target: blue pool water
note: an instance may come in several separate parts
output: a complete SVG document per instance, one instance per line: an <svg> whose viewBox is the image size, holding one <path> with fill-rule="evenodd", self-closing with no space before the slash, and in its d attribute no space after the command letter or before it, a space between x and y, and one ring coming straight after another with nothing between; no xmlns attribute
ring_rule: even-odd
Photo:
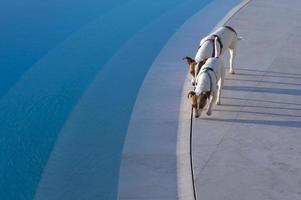
<svg viewBox="0 0 301 200"><path fill-rule="evenodd" d="M93 140L93 134L97 134L97 143L99 147L97 157L102 170L97 173L97 195L93 197L88 194L85 199L116 199L118 174L123 144L130 115L140 86L151 64L160 50L175 31L192 15L212 0L100 0L88 0L84 1L74 0L47 1L29 0L22 1L10 0L2 0L0 4L0 158L0 200L33 199L49 158L64 125L71 115L80 99L96 76L100 76L101 83L98 88L97 99L99 106L97 111L103 114L77 121L76 131L86 135ZM69 185L65 183L66 191L52 199L76 199L76 191L68 190ZM71 180L79 181L78 186L82 188L90 187L88 179L81 184L74 173ZM87 163L85 174L93 177L93 163ZM70 170L66 174L78 166L68 166ZM62 183L65 178L62 172L58 171L62 176ZM118 93L118 98L113 97Z"/></svg>

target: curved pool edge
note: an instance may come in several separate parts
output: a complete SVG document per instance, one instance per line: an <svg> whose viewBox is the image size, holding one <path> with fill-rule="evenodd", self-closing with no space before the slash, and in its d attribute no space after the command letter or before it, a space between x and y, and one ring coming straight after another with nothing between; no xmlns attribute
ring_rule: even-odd
<svg viewBox="0 0 301 200"><path fill-rule="evenodd" d="M177 161L178 166L178 170L179 188L178 187L179 193L179 199L194 199L194 192L192 178L190 154L190 122L191 112L190 105L186 97L188 89L191 89L190 76L191 75L187 74L183 88L181 101L180 106L179 122L178 135L178 146L177 151L178 163ZM221 26L225 25L230 19L242 9L249 4L253 0L244 0L238 4L231 9L215 26L212 31L216 29Z"/></svg>
<svg viewBox="0 0 301 200"><path fill-rule="evenodd" d="M233 0L226 2L219 0L215 0L186 21L177 32L173 35L165 46L160 52L151 67L140 90L131 116L124 147L119 180L119 199L193 199L192 186L188 153L189 145L187 138L188 134L187 129L187 115L191 116L184 97L185 88L189 86L187 83L187 68L181 58L187 54L193 55L200 39L213 29L214 25L219 21L231 10L232 13L238 3L242 4L246 1ZM199 26L194 25L201 20L206 20L206 24ZM218 14L216 11L217 7L219 10ZM186 79L186 85L183 87Z"/></svg>
<svg viewBox="0 0 301 200"><path fill-rule="evenodd" d="M252 0L242 0L241 3L238 4L226 14L224 18L220 20L217 24L213 29L214 30L221 26L226 25L229 20L241 10L249 4Z"/></svg>
<svg viewBox="0 0 301 200"><path fill-rule="evenodd" d="M194 13L209 0L199 2L195 0L189 0L199 6L192 7L187 3L183 3L165 12L157 19L144 28L128 40L122 47L95 76L95 78L90 84L78 101L60 132L54 146L49 159L43 173L36 192L35 199L43 199L47 198L56 199L117 199L117 189L118 175L121 158L121 154L129 119L136 96L147 71L160 50L166 43L173 33ZM114 91L120 91L118 99L113 97ZM120 90L120 83L126 83L122 89ZM118 81L111 81L118 78Z"/></svg>

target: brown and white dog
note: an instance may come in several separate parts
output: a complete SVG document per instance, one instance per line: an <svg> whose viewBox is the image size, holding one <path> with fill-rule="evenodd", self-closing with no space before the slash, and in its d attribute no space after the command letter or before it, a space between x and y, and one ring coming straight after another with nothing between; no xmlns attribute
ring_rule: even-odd
<svg viewBox="0 0 301 200"><path fill-rule="evenodd" d="M197 119L200 115L202 110L206 105L208 101L209 103L207 111L207 115L212 115L212 107L214 102L219 105L221 103L220 101L221 91L223 87L225 74L224 66L222 61L217 55L217 48L216 50L216 57L210 58L206 60L206 61L196 78L194 91L190 91L188 94L188 98L191 98L194 115ZM215 39L215 44L217 47L217 39Z"/></svg>
<svg viewBox="0 0 301 200"><path fill-rule="evenodd" d="M191 59L193 58L187 56L184 58L187 62L189 66L189 70L191 75L192 75L192 84L196 83L195 82L195 76L196 78L198 72L202 67L205 63L207 59L215 56L215 53L217 49L218 55L219 56L227 49L229 50L230 54L230 73L233 74L235 73L234 68L234 60L236 55L236 51L237 41L243 39L240 37L238 37L237 33L234 29L229 26L224 26L219 28L215 31L201 40L198 50L196 54L195 59ZM215 46L214 41L217 37L218 44L216 48Z"/></svg>

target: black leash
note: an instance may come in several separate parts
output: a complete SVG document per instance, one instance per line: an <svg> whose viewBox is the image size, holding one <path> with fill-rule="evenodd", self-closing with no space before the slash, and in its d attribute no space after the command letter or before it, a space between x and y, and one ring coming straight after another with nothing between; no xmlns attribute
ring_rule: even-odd
<svg viewBox="0 0 301 200"><path fill-rule="evenodd" d="M191 106L190 124L190 152L189 150L190 158L190 165L191 169L192 181L193 190L194 200L197 200L196 188L195 184L195 180L193 164L193 153L192 149L193 145L192 147L193 142L192 144L193 134L193 106ZM194 91L196 87L194 85Z"/></svg>
<svg viewBox="0 0 301 200"><path fill-rule="evenodd" d="M195 184L195 180L193 164L193 151L192 149L193 145L193 141L192 143L193 139L193 108L191 105L190 125L190 152L189 150L190 156L190 162L192 181L193 190L194 200L197 200L196 188ZM206 69L206 73L208 76L210 80L210 93L212 90L212 79L209 73L207 73L207 71L211 69L211 70L213 69L210 68Z"/></svg>
<svg viewBox="0 0 301 200"><path fill-rule="evenodd" d="M191 106L190 124L190 165L191 169L192 181L193 190L194 200L197 200L196 188L195 183L195 179L193 165L193 153L192 149L193 145L192 138L193 140L193 107ZM216 75L213 69L211 68L204 68L204 71L201 71L207 74L210 80L210 94L212 91L212 87L213 83L212 82L212 78L208 71L212 71L216 78ZM194 89L195 91L195 86Z"/></svg>
<svg viewBox="0 0 301 200"><path fill-rule="evenodd" d="M191 107L190 125L190 162L191 170L192 178L193 192L194 196L194 200L197 200L196 190L195 183L194 171L193 166L193 161L192 146L193 130L192 132L193 128L192 129L193 125L193 107Z"/></svg>

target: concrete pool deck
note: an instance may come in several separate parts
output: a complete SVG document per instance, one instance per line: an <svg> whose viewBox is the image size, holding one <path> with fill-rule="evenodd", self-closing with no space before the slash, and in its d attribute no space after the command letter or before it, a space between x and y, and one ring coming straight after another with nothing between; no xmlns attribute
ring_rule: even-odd
<svg viewBox="0 0 301 200"><path fill-rule="evenodd" d="M214 108L213 115L209 117L203 112L201 118L193 120L193 155L197 194L200 200L219 200L223 199L240 200L262 199L281 200L285 199L296 200L301 199L301 91L301 57L300 40L301 1L293 0L289 3L281 0L252 0L249 4L231 19L228 24L236 28L238 33L243 36L244 40L240 42L236 62L236 75L226 74L225 87L222 96L222 105Z"/></svg>
<svg viewBox="0 0 301 200"><path fill-rule="evenodd" d="M212 116L207 117L204 112L200 119L193 119L193 166L195 173L195 183L198 199L211 200L229 199L233 200L252 199L285 199L296 200L301 198L301 136L300 132L301 124L301 68L297 65L301 61L299 44L301 40L298 34L301 30L300 21L301 2L293 0L289 4L280 0L252 0L248 5L230 19L227 23L235 28L245 38L239 44L236 62L236 75L231 75L227 73L225 87L222 96L222 105L214 107ZM189 131L190 109L189 102L183 97L190 88L188 77L184 82L187 71L184 63L180 61L183 51L193 56L200 36L199 32L204 31L204 27L194 26L200 20L204 20L208 13L200 12L188 21L173 37L159 55L147 76L138 96L129 127L122 162L119 189L119 199L193 199L189 157ZM209 32L214 26L205 28ZM172 69L176 72L168 74ZM155 89L154 84L161 87ZM185 83L183 91L181 84ZM224 59L227 67L228 60Z"/></svg>
<svg viewBox="0 0 301 200"><path fill-rule="evenodd" d="M186 79L187 69L186 63L181 59L186 55L193 55L200 39L213 29L217 22L227 14L231 8L242 1L238 0L229 0L226 2L222 0L215 0L187 21L173 36L159 54L149 71L140 90L132 115L127 133L123 155L119 185L119 199L178 199L176 198L188 199L193 197L191 182L189 159L187 156L187 148L190 149L186 142L187 134L182 135L178 134L179 124L180 105L182 96L183 85ZM214 12L218 8L220 12ZM205 20L207 23L200 23Z"/></svg>

